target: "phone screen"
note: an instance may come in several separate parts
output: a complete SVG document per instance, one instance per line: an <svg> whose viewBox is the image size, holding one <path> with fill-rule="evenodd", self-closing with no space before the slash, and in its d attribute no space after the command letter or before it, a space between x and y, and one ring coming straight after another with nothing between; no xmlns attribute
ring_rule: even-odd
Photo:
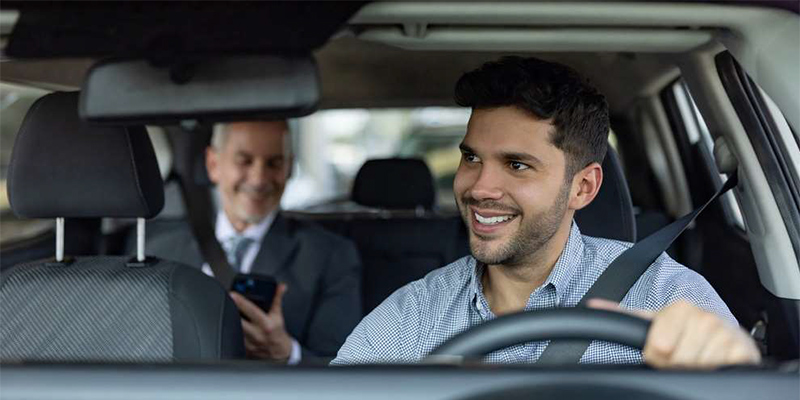
<svg viewBox="0 0 800 400"><path fill-rule="evenodd" d="M232 290L240 294L260 307L264 312L268 312L271 307L277 287L277 283L275 279L269 276L253 274L238 274L234 279L232 285Z"/></svg>

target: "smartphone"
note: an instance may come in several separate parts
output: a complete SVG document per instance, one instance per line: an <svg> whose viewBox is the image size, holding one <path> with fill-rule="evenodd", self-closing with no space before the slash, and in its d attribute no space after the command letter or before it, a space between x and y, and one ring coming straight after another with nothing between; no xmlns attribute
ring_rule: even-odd
<svg viewBox="0 0 800 400"><path fill-rule="evenodd" d="M277 288L277 282L273 277L264 275L252 274L237 274L233 279L231 290L240 294L261 308L265 313L269 311L272 305Z"/></svg>

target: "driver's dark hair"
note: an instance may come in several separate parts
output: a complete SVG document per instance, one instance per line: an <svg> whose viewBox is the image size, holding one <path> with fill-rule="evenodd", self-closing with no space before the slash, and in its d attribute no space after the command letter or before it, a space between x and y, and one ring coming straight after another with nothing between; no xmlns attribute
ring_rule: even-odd
<svg viewBox="0 0 800 400"><path fill-rule="evenodd" d="M609 128L608 106L604 96L571 68L563 65L534 58L507 56L497 61L487 62L477 69L465 74L458 80L455 90L455 101L458 105L475 109L486 109L504 106L516 106L540 120L550 120L554 127L550 139L555 146L565 152L567 160L567 177L571 178L577 172L593 162L601 163L606 153Z"/></svg>

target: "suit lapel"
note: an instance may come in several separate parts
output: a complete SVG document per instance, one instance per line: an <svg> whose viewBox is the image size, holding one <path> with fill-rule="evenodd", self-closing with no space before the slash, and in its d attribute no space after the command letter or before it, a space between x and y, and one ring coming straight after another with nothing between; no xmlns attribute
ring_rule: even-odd
<svg viewBox="0 0 800 400"><path fill-rule="evenodd" d="M290 265L296 253L298 245L298 241L294 236L286 219L278 212L272 225L266 234L253 264L251 271L254 273L273 276L277 277L283 269Z"/></svg>

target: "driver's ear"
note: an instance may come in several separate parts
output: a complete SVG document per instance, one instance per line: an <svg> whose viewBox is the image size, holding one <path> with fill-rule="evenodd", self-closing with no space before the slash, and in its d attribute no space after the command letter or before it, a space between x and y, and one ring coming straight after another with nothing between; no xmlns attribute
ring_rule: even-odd
<svg viewBox="0 0 800 400"><path fill-rule="evenodd" d="M603 179L603 173L601 165L597 162L593 162L575 174L572 180L572 187L568 207L574 210L579 210L585 207L592 202L597 195L601 186Z"/></svg>

